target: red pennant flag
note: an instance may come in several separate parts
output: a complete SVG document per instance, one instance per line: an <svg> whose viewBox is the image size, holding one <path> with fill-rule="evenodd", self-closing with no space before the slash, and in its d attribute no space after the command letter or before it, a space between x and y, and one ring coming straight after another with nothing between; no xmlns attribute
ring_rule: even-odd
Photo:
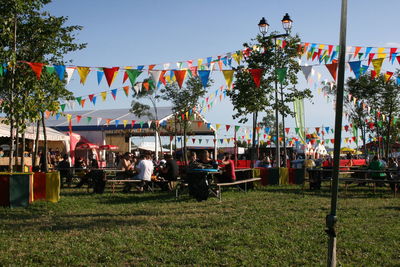
<svg viewBox="0 0 400 267"><path fill-rule="evenodd" d="M230 127L230 125L226 125L226 131L229 131Z"/></svg>
<svg viewBox="0 0 400 267"><path fill-rule="evenodd" d="M285 128L285 132L288 134L289 134L290 128Z"/></svg>
<svg viewBox="0 0 400 267"><path fill-rule="evenodd" d="M315 139L311 139L310 141L312 145L314 145L316 141Z"/></svg>
<svg viewBox="0 0 400 267"><path fill-rule="evenodd" d="M368 64L369 66L372 60L375 55L375 53L370 53L369 55Z"/></svg>
<svg viewBox="0 0 400 267"><path fill-rule="evenodd" d="M124 72L123 83L125 83L129 76L128 75L126 71Z"/></svg>
<svg viewBox="0 0 400 267"><path fill-rule="evenodd" d="M197 71L198 67L196 66L192 66L190 67L190 71L191 71L193 76L196 77L197 77L198 73Z"/></svg>
<svg viewBox="0 0 400 267"><path fill-rule="evenodd" d="M76 117L77 123L79 123L82 117L81 115L77 115Z"/></svg>
<svg viewBox="0 0 400 267"><path fill-rule="evenodd" d="M400 56L397 56L396 58L399 64L400 64Z"/></svg>
<svg viewBox="0 0 400 267"><path fill-rule="evenodd" d="M355 143L356 142L356 138L357 137L353 136L352 139Z"/></svg>
<svg viewBox="0 0 400 267"><path fill-rule="evenodd" d="M374 79L376 78L377 74L375 70L371 70L371 78Z"/></svg>
<svg viewBox="0 0 400 267"><path fill-rule="evenodd" d="M93 102L94 94L89 94L91 95L88 95L90 102Z"/></svg>
<svg viewBox="0 0 400 267"><path fill-rule="evenodd" d="M179 88L183 88L182 87L186 74L186 70L174 70L174 72Z"/></svg>
<svg viewBox="0 0 400 267"><path fill-rule="evenodd" d="M249 71L251 74L253 78L254 82L256 85L256 87L260 87L260 83L263 72L263 69L249 69Z"/></svg>
<svg viewBox="0 0 400 267"><path fill-rule="evenodd" d="M390 48L390 62L392 60L394 52L395 54L397 50L397 48Z"/></svg>
<svg viewBox="0 0 400 267"><path fill-rule="evenodd" d="M195 143L196 139L194 138L192 138L193 145Z"/></svg>
<svg viewBox="0 0 400 267"><path fill-rule="evenodd" d="M317 133L318 134L320 130L320 127L316 127L315 129Z"/></svg>
<svg viewBox="0 0 400 267"><path fill-rule="evenodd" d="M166 70L163 70L160 75L159 80L160 81L162 82L164 86L166 85L166 81L164 76L166 72Z"/></svg>
<svg viewBox="0 0 400 267"><path fill-rule="evenodd" d="M348 131L349 127L348 125L345 125L344 128L346 132Z"/></svg>
<svg viewBox="0 0 400 267"><path fill-rule="evenodd" d="M106 78L107 82L109 86L110 87L113 81L115 72L119 70L119 67L113 67L111 68L103 68L103 71Z"/></svg>
<svg viewBox="0 0 400 267"><path fill-rule="evenodd" d="M286 40L283 40L282 43L282 49L286 47L287 43Z"/></svg>
<svg viewBox="0 0 400 267"><path fill-rule="evenodd" d="M331 64L327 64L325 65L336 82L336 80L337 68L338 64L336 60L333 60Z"/></svg>
<svg viewBox="0 0 400 267"><path fill-rule="evenodd" d="M137 121L133 120L131 122L131 127L134 128L135 122Z"/></svg>
<svg viewBox="0 0 400 267"><path fill-rule="evenodd" d="M331 143L334 144L335 140L336 139L330 139Z"/></svg>
<svg viewBox="0 0 400 267"><path fill-rule="evenodd" d="M333 45L328 45L328 55L331 55L333 49Z"/></svg>
<svg viewBox="0 0 400 267"><path fill-rule="evenodd" d="M389 71L387 71L385 77L387 83L389 80L390 80L394 73Z"/></svg>
<svg viewBox="0 0 400 267"><path fill-rule="evenodd" d="M32 69L35 73L37 77L38 81L39 80L42 72L42 69L44 65L43 63L38 63L26 62Z"/></svg>
<svg viewBox="0 0 400 267"><path fill-rule="evenodd" d="M174 138L174 136L171 135L170 138L170 143Z"/></svg>
<svg viewBox="0 0 400 267"><path fill-rule="evenodd" d="M314 60L318 55L317 51L316 53L315 51L312 57L312 61L314 61Z"/></svg>

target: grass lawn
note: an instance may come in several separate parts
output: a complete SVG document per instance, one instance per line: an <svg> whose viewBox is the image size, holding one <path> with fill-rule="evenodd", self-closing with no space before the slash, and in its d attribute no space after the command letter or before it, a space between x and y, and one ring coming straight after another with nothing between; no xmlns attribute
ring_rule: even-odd
<svg viewBox="0 0 400 267"><path fill-rule="evenodd" d="M270 186L246 193L234 191L224 192L222 204L215 197L200 203L185 196L176 202L173 193L143 193L91 195L84 189L63 189L61 202L57 203L36 202L27 208L0 208L0 266L17 265L21 266L92 265L187 265L208 266L212 265L281 266L320 266L326 264L327 237L324 231L325 217L329 211L330 201L328 189L314 192L301 189L295 186ZM344 266L400 266L400 197L395 198L387 189L380 189L374 194L369 190L351 187L346 196L341 190L338 214L338 262Z"/></svg>

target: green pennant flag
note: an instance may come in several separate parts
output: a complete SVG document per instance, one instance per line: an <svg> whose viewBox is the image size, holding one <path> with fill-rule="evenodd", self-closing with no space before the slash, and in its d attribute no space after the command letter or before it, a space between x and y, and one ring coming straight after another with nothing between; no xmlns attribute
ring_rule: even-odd
<svg viewBox="0 0 400 267"><path fill-rule="evenodd" d="M62 112L64 112L66 105L67 104L62 104L60 105Z"/></svg>
<svg viewBox="0 0 400 267"><path fill-rule="evenodd" d="M240 126L235 126L235 132L237 132L240 128Z"/></svg>
<svg viewBox="0 0 400 267"><path fill-rule="evenodd" d="M297 128L296 126L295 131L298 136L300 128Z"/></svg>
<svg viewBox="0 0 400 267"><path fill-rule="evenodd" d="M143 72L137 69L126 69L125 71L127 74L132 85L133 86L135 86L136 80L138 76Z"/></svg>
<svg viewBox="0 0 400 267"><path fill-rule="evenodd" d="M82 98L83 97L76 97L76 100L80 106Z"/></svg>
<svg viewBox="0 0 400 267"><path fill-rule="evenodd" d="M325 140L326 144L329 144L330 140L331 139L327 139Z"/></svg>
<svg viewBox="0 0 400 267"><path fill-rule="evenodd" d="M318 145L320 144L321 140L317 139L319 140L316 141Z"/></svg>
<svg viewBox="0 0 400 267"><path fill-rule="evenodd" d="M4 66L0 65L0 77L4 76L3 75L3 67Z"/></svg>
<svg viewBox="0 0 400 267"><path fill-rule="evenodd" d="M140 128L144 128L143 127L144 122L140 122L139 125L140 123Z"/></svg>
<svg viewBox="0 0 400 267"><path fill-rule="evenodd" d="M87 124L88 122L89 124L92 119L92 117L87 117Z"/></svg>
<svg viewBox="0 0 400 267"><path fill-rule="evenodd" d="M46 67L46 72L50 74L52 74L56 71L55 70L54 66L46 66L45 69Z"/></svg>
<svg viewBox="0 0 400 267"><path fill-rule="evenodd" d="M285 67L283 68L277 68L276 70L276 74L278 78L278 80L281 84L283 82L286 77L287 73L287 68Z"/></svg>
<svg viewBox="0 0 400 267"><path fill-rule="evenodd" d="M361 57L365 54L363 53L358 53L358 57L360 61L361 59Z"/></svg>

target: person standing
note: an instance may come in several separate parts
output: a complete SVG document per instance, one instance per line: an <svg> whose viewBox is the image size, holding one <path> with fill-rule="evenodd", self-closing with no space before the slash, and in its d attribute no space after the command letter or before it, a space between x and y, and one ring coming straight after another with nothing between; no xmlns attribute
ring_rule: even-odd
<svg viewBox="0 0 400 267"><path fill-rule="evenodd" d="M220 177L220 182L232 182L236 181L236 176L234 162L231 158L231 155L228 153L224 153L224 157L222 161L223 166L224 166L222 175Z"/></svg>

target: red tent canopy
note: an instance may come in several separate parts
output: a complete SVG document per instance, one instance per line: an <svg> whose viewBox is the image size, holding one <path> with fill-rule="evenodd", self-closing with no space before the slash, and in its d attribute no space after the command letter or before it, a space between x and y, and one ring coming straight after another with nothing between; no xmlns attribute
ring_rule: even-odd
<svg viewBox="0 0 400 267"><path fill-rule="evenodd" d="M100 146L100 149L103 150L118 150L119 148L118 146L112 145L104 145Z"/></svg>
<svg viewBox="0 0 400 267"><path fill-rule="evenodd" d="M75 149L98 149L99 147L98 145L90 143L81 143L75 147L77 148Z"/></svg>

